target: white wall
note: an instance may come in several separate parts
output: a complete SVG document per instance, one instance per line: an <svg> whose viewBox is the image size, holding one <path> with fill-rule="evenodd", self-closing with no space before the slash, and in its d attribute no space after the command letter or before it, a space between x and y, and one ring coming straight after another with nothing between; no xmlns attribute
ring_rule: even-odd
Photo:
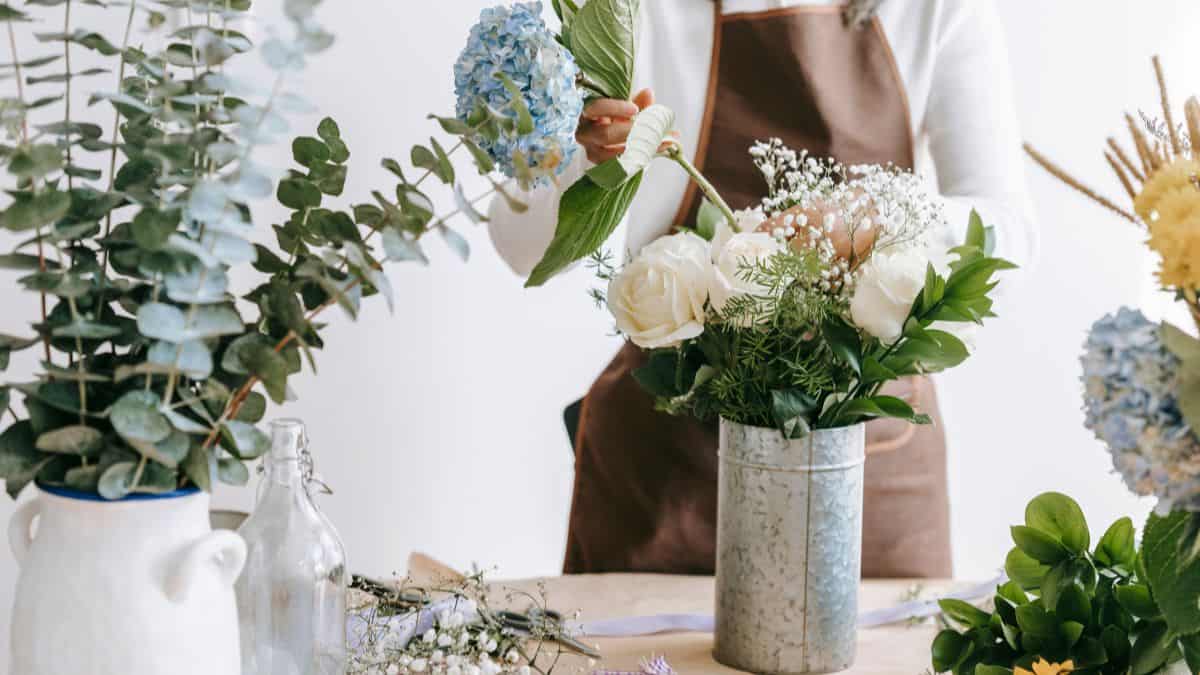
<svg viewBox="0 0 1200 675"><path fill-rule="evenodd" d="M466 231L476 254L467 266L435 242L431 269L399 268L392 278L400 299L393 317L380 302L369 305L357 325L334 315L317 377L306 375L294 385L302 398L285 411L308 422L319 468L338 493L322 501L346 541L354 569L381 576L403 568L409 551L425 550L455 565L495 565L506 577L555 573L560 567L573 471L559 412L581 394L617 347L608 319L584 295L592 280L580 269L542 289L527 292L493 255L483 229ZM1124 513L1140 519L1149 507L1130 497L1109 470L1107 455L1081 426L1077 357L1090 322L1123 303L1156 305L1149 261L1133 228L1075 198L1031 167L1030 178L1043 231L1043 256L1016 308L984 333L977 358L944 379L942 392L952 450L955 558L959 577L980 578L993 573L1009 546L1006 527L1020 520L1025 501L1042 490L1057 489L1077 497L1097 530ZM1120 129L1120 112L1134 105L1156 109L1149 55L1163 53L1176 92L1200 91L1200 43L1185 38L1200 17L1200 7L1189 1L1004 0L998 3L1009 35L1021 120L1026 137L1094 183L1114 190L1099 153L1105 136ZM432 2L327 2L322 17L338 36L338 44L308 70L302 87L324 112L337 118L354 155L346 195L357 201L391 182L378 163L381 156L405 157L408 147L433 132L423 115L452 110L450 67L481 1L447 0ZM0 302L0 331L21 333L37 302L5 277ZM16 570L10 555L0 552L0 607L9 607ZM249 508L249 490L219 490L219 505ZM33 364L21 361L9 372L14 380L29 374ZM117 21L100 18L91 24L117 36ZM7 630L0 630L0 662L6 662ZM1 500L0 522L6 521L14 506ZM271 209L258 209L265 231ZM296 128L315 127L316 116Z"/></svg>

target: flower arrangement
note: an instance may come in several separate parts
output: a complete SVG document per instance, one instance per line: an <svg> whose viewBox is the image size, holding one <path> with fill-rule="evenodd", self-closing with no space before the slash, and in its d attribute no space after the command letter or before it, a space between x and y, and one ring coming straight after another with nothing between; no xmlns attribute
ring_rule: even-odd
<svg viewBox="0 0 1200 675"><path fill-rule="evenodd" d="M777 429L793 439L804 436L812 429L845 426L881 417L897 417L921 424L929 420L901 398L880 394L884 384L903 376L932 373L956 366L970 354L955 328L991 317L993 276L1013 265L990 255L989 231L975 214L965 242L942 258L929 253L930 232L943 226L940 208L920 189L913 174L884 167L847 167L794 152L775 140L756 145L751 153L770 187L760 206L735 214L734 228L709 204L694 230L668 235L649 244L619 271L600 256L595 262L609 287L603 297L621 333L650 352L649 364L634 374L665 411Z"/></svg>
<svg viewBox="0 0 1200 675"><path fill-rule="evenodd" d="M394 158L382 161L398 180L393 190L372 192L373 200L339 210L329 202L343 193L350 151L332 118L290 143L296 166L282 174L256 160L258 149L285 137L288 112L312 112L312 106L292 88L293 74L334 40L315 19L316 1L286 0L289 33L277 31L258 49L231 25L250 5L243 0L206 0L185 3L138 0L122 6L128 27L121 42L73 26L70 1L41 4L61 7L65 30L37 36L60 51L25 59L17 53L16 28L37 18L3 3L0 19L8 25L15 96L0 101L7 143L0 145L0 160L10 180L0 226L26 237L0 259L0 267L24 273L18 282L39 307L29 337L0 335L0 369L8 367L11 352L38 348L42 367L35 381L0 385L0 409L12 416L0 435L0 476L13 497L32 480L116 499L135 493L161 493L192 485L208 490L214 480L240 485L249 479L246 463L266 452L268 437L257 428L269 399L278 404L294 396L288 381L324 346L322 312L336 304L354 319L365 296L382 295L390 306L394 291L382 269L385 262L426 262L424 236L435 231L465 259L466 241L449 224L456 215L481 222L473 203L494 192L523 209L492 177L498 163L472 139L485 139L493 148L528 149L530 109L543 111L525 98L536 82L526 80L520 97L477 105L462 118L436 117L443 131L459 141L448 150L435 138L410 150L411 163L421 174L412 181ZM72 90L108 69L71 70L70 55L81 50L111 61L116 81L88 89L89 100L113 107L112 134L71 114ZM273 195L291 214L274 228L274 246L255 242L252 203ZM451 155L463 147L494 188L472 200L463 195ZM185 13L188 25L149 46L134 46L129 37L136 18L146 16L150 29L161 31L167 10ZM259 51L275 79L264 86L238 75L240 56ZM454 189L457 207L439 215L421 186L430 176ZM25 88L59 87L58 92L35 98ZM249 280L248 287L235 291L233 279ZM41 74L56 62L64 71Z"/></svg>
<svg viewBox="0 0 1200 675"><path fill-rule="evenodd" d="M1112 454L1114 466L1134 494L1157 497L1157 507L1147 523L1143 552L1145 578L1173 636L1194 639L1200 630L1200 431L1200 339L1171 323L1152 324L1140 311L1124 308L1094 324L1082 358L1086 423ZM1146 229L1147 244L1159 258L1158 278L1163 288L1186 306L1200 328L1199 278L1196 268L1200 225L1200 99L1190 97L1185 106L1186 124L1176 125L1162 65L1156 56L1153 61L1162 107L1162 122L1125 116L1134 143L1132 153L1111 137L1104 156L1133 205L1127 210L1071 176L1031 146L1025 147L1032 158L1056 177L1105 208ZM1200 661L1189 661L1195 671Z"/></svg>
<svg viewBox="0 0 1200 675"><path fill-rule="evenodd" d="M1150 531L1140 552L1135 548L1135 530L1130 518L1121 518L1111 525L1092 549L1087 523L1076 501L1053 491L1034 498L1025 510L1025 524L1011 528L1015 546L1007 556L1005 568L1010 580L997 588L990 612L958 600L940 600L943 627L931 646L933 670L958 674L993 675L1081 672L1117 675L1184 672L1200 670L1200 640L1194 635L1176 633L1167 617L1168 600L1147 581L1149 570L1159 563Z"/></svg>

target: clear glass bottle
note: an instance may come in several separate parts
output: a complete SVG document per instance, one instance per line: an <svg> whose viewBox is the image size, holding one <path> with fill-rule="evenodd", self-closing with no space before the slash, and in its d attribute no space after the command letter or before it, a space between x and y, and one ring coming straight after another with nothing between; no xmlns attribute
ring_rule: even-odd
<svg viewBox="0 0 1200 675"><path fill-rule="evenodd" d="M271 447L263 462L263 473L255 509L238 531L248 544L248 560L236 587L242 646L242 675L341 675L345 674L346 596L348 577L344 547L334 527L316 506L311 497L312 463L303 422L286 418L271 423Z"/></svg>

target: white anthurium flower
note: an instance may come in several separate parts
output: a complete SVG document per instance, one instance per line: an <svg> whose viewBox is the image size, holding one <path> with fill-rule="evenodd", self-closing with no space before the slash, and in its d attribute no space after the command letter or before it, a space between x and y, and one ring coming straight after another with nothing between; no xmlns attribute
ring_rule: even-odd
<svg viewBox="0 0 1200 675"><path fill-rule="evenodd" d="M721 311L730 299L743 295L761 295L768 290L755 282L745 280L743 271L746 266L768 259L785 248L785 244L767 233L750 230L735 234L729 238L720 251L714 254L715 263L711 270L709 286L709 299L714 310Z"/></svg>
<svg viewBox="0 0 1200 675"><path fill-rule="evenodd" d="M676 347L685 340L697 337L703 332L711 262L708 242L693 233L682 233L662 237L649 244L610 282L607 295L607 305L616 321L617 328L635 344L646 349Z"/></svg>
<svg viewBox="0 0 1200 675"><path fill-rule="evenodd" d="M850 304L850 312L853 323L886 344L890 344L900 337L914 301L923 289L928 262L926 255L916 247L897 250L874 253L858 271L855 289Z"/></svg>

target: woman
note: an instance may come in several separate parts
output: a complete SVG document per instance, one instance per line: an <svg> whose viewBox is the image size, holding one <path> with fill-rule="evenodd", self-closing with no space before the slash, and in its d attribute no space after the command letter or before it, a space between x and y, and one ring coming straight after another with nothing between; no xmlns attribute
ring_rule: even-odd
<svg viewBox="0 0 1200 675"><path fill-rule="evenodd" d="M920 171L934 169L951 229L941 234L946 249L961 240L972 207L996 228L998 254L1027 267L1033 256L1034 236L1023 179L1003 38L991 0L853 0L849 5L789 0L655 0L642 3L641 47L636 72L648 87L631 102L596 100L585 111L577 138L587 152L561 181L567 187L590 165L618 155L637 109L657 99L675 110L684 149L695 149L695 161L734 209L748 207L760 199L765 189L746 151L755 140L780 137L786 145L847 163L891 164ZM595 382L584 401L576 448L576 475L565 572L643 571L711 574L714 563L717 458L715 424L661 414L629 374L645 361L641 351L628 343ZM863 571L869 577L948 577L951 573L945 442L931 381L912 377L891 393L906 396L935 421L921 428L892 420L868 424ZM682 172L659 166L648 171L628 221L627 252L634 252L672 227L693 223L700 197ZM499 200L492 205L490 231L498 251L520 275L527 275L547 247L555 227L559 190L548 189L525 195L532 208L518 216Z"/></svg>

